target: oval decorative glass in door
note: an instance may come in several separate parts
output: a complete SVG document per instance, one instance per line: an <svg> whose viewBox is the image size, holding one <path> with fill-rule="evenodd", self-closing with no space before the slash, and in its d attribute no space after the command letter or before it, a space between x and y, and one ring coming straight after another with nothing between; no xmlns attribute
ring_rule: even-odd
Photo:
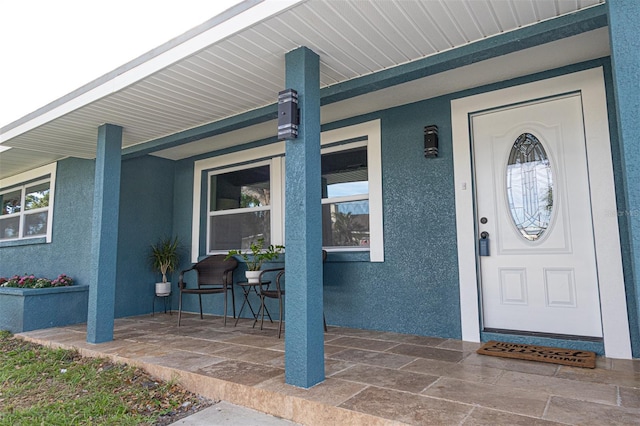
<svg viewBox="0 0 640 426"><path fill-rule="evenodd" d="M552 170L549 158L543 146L537 137L530 133L523 133L517 138L510 151L506 169L506 186L508 205L513 222L517 229L526 240L533 241L538 240L549 227L552 215L553 205L553 181Z"/></svg>

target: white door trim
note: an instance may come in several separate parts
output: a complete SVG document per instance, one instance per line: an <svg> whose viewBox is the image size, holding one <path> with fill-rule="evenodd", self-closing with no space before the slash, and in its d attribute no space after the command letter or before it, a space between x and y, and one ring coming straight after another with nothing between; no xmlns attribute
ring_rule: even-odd
<svg viewBox="0 0 640 426"><path fill-rule="evenodd" d="M605 88L602 67L455 100L451 101L454 172L462 335L463 340L480 341L480 317L476 251L477 239L475 228L473 183L471 161L470 114L488 109L580 91L584 104L585 135L589 172L589 181L593 203L592 210L601 305L605 352L608 357L631 359L631 348L620 246L612 162L602 160L611 158Z"/></svg>

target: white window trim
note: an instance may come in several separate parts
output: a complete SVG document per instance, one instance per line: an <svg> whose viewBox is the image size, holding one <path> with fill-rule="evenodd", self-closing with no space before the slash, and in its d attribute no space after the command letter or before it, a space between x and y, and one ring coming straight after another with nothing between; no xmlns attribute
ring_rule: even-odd
<svg viewBox="0 0 640 426"><path fill-rule="evenodd" d="M282 204L279 198L283 192L279 190L274 194L273 188L270 188L271 194L271 201L268 206L264 206L245 208L239 208L212 212L207 209L206 238L206 250L207 254L226 254L228 250L212 250L210 246L210 217L261 211L270 211L270 223L272 239L271 244L282 245L281 235L283 230L277 223L274 212L278 210L280 205ZM270 168L270 185L281 185L281 181L276 177L280 175L277 171L280 170L279 164L281 161L282 157L276 157L269 160L254 162L248 164L213 170L207 174L207 187L210 183L211 176L268 165ZM207 191L207 206L211 206L211 191ZM274 234L274 228L277 230L278 234ZM274 175L274 168L277 170Z"/></svg>
<svg viewBox="0 0 640 426"><path fill-rule="evenodd" d="M358 195L342 196L322 198L322 204L329 204L340 203L360 201L369 200L368 194L360 194Z"/></svg>
<svg viewBox="0 0 640 426"><path fill-rule="evenodd" d="M53 163L16 175L4 179L0 179L0 189L7 189L14 186L21 186L28 182L37 180L39 178L43 178L48 175L49 175L50 188L47 227L47 231L44 237L46 242L50 243L52 239L52 234L55 199L55 183L56 179L57 163ZM43 234L37 236L21 237L9 240L2 240L5 241L24 241L39 238L43 238Z"/></svg>
<svg viewBox="0 0 640 426"><path fill-rule="evenodd" d="M207 170L235 167L239 164L268 158L271 162L272 196L272 239L274 244L282 244L284 236L284 166L285 142L278 142L267 146L250 149L196 161L194 167L191 262L198 262L201 233L200 224L202 177L202 173ZM371 235L369 249L371 262L384 262L384 252L382 185L381 138L380 119L321 133L321 145L327 145L347 140L367 137L367 142L359 142L347 146L354 146L358 143L366 144L368 156L369 186L370 231ZM346 146L328 148L322 152L336 151L347 148Z"/></svg>

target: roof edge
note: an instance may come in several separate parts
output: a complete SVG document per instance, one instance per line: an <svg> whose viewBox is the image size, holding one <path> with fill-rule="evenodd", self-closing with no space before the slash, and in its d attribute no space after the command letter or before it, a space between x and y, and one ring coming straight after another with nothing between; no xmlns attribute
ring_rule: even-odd
<svg viewBox="0 0 640 426"><path fill-rule="evenodd" d="M161 55L181 44L196 37L220 24L233 18L260 3L266 0L244 0L201 24L191 29L148 51L117 68L89 82L69 93L4 126L0 128L0 134L7 132L40 116L102 85L148 61Z"/></svg>

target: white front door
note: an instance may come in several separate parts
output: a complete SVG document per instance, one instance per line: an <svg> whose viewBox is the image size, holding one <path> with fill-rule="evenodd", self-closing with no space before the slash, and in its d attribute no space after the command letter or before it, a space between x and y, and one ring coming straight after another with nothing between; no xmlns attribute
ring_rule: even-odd
<svg viewBox="0 0 640 426"><path fill-rule="evenodd" d="M599 291L583 116L583 105L580 93L474 114L471 118L475 183L477 232L488 234L489 250L487 257L481 254L479 267L483 326L485 330L508 330L580 336L602 337Z"/></svg>

